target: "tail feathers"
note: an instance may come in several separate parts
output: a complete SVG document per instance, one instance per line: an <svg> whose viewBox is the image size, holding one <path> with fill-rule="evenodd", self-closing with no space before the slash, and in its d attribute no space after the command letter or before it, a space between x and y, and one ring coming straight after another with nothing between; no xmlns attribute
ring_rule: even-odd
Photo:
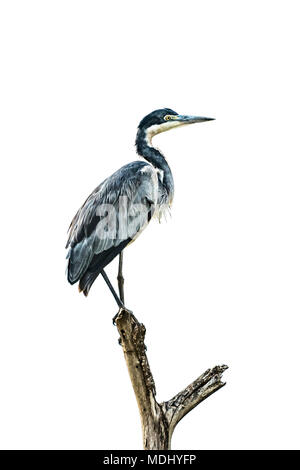
<svg viewBox="0 0 300 470"><path fill-rule="evenodd" d="M99 272L91 272L87 271L80 280L78 288L80 293L82 291L85 296L88 296L89 291L92 285L98 276L99 274Z"/></svg>

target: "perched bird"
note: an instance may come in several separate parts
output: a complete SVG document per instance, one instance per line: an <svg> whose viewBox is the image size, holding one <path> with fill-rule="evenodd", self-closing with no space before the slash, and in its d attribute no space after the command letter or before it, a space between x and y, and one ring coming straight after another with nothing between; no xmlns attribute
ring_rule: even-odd
<svg viewBox="0 0 300 470"><path fill-rule="evenodd" d="M69 283L73 284L79 281L79 290L87 296L92 285L100 273L109 287L119 307L124 307L123 303L116 293L107 276L104 269L126 246L137 238L153 217L160 218L163 212L171 206L174 192L174 186L172 172L165 158L160 151L152 146L152 138L159 133L184 125L212 120L211 118L181 115L170 109L165 108L153 111L142 119L138 127L136 142L136 149L138 154L143 160L131 162L118 170L95 189L80 208L73 219L69 228L69 235L66 248L70 248L67 255L68 262L67 273Z"/></svg>

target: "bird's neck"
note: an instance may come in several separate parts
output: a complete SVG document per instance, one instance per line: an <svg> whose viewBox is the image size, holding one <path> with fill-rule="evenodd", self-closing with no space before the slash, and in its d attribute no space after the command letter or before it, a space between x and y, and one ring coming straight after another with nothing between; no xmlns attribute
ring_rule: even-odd
<svg viewBox="0 0 300 470"><path fill-rule="evenodd" d="M144 129L139 129L137 134L136 141L136 145L137 153L146 160L159 170L163 171L163 183L168 193L173 193L173 179L171 170L165 158L161 152L156 148L152 146L152 135Z"/></svg>

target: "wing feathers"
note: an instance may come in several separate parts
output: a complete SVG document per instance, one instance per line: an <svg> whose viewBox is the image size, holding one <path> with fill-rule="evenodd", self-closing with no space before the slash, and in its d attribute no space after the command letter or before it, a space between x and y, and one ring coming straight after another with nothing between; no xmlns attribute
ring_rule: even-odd
<svg viewBox="0 0 300 470"><path fill-rule="evenodd" d="M79 287L86 295L100 271L133 239L137 237L139 233L149 222L154 211L149 209L149 204L155 206L157 201L158 187L157 176L153 167L146 162L138 161L129 164L120 169L96 188L76 214L70 226L67 247L69 247L68 260L68 281L73 284L81 279Z"/></svg>

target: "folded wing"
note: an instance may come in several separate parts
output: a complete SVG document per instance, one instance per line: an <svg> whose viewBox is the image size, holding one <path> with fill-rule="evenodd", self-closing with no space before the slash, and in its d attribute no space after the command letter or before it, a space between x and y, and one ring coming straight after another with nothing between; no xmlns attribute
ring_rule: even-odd
<svg viewBox="0 0 300 470"><path fill-rule="evenodd" d="M69 230L69 236L67 244L68 252L68 281L73 284L80 280L79 288L87 295L92 284L102 269L125 248L125 246L137 237L149 222L156 209L158 193L158 184L157 175L153 167L145 162L137 161L128 164L120 169L109 178L103 181L93 192L78 211L71 223Z"/></svg>

